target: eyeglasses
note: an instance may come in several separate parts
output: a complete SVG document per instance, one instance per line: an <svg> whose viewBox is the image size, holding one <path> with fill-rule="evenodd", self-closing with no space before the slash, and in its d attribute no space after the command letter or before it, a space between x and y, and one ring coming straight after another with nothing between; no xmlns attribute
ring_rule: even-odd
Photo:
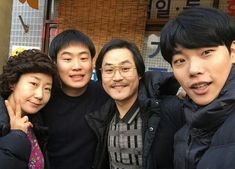
<svg viewBox="0 0 235 169"><path fill-rule="evenodd" d="M133 70L137 68L136 67L132 67L123 65L119 66L105 66L101 68L100 69L102 73L102 76L106 78L112 78L116 72L116 70L118 70L121 76L124 77L129 77L134 76Z"/></svg>

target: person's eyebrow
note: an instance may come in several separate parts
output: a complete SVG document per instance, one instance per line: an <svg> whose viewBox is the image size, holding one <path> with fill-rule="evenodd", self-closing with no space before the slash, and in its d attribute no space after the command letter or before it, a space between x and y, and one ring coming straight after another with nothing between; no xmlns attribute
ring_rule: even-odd
<svg viewBox="0 0 235 169"><path fill-rule="evenodd" d="M42 79L36 76L37 75L33 75L30 77L39 81ZM45 84L47 85L52 85L53 82L49 82L47 83Z"/></svg>
<svg viewBox="0 0 235 169"><path fill-rule="evenodd" d="M60 54L63 55L74 55L72 53L67 51L64 51ZM76 54L78 54L79 55L88 54L90 53L86 51L82 51Z"/></svg>
<svg viewBox="0 0 235 169"><path fill-rule="evenodd" d="M131 63L129 60L125 60L121 62L117 65L122 65L126 63ZM107 62L102 66L110 66L114 65L114 64Z"/></svg>
<svg viewBox="0 0 235 169"><path fill-rule="evenodd" d="M173 53L173 55L182 54L182 51L180 50L174 50Z"/></svg>

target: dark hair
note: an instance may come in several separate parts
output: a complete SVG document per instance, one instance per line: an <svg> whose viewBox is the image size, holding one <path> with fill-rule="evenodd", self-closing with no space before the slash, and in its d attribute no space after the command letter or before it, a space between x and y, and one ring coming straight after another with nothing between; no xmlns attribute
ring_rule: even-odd
<svg viewBox="0 0 235 169"><path fill-rule="evenodd" d="M96 52L95 47L92 41L88 36L81 32L77 30L71 29L67 30L66 30L58 34L52 41L50 45L49 52L49 56L53 59L51 60L56 61L58 52L63 48L68 46L74 43L81 44L87 47L89 50L92 58L94 57Z"/></svg>
<svg viewBox="0 0 235 169"><path fill-rule="evenodd" d="M8 60L4 66L3 67L3 71L1 75L0 76L0 92L1 96L5 99L12 93L11 89L12 85L16 84L21 76L22 75L26 73L44 73L49 75L53 77L53 82L57 75L56 67L52 60L45 54L35 49L29 49L31 50L26 50L20 53L16 56L10 56Z"/></svg>
<svg viewBox="0 0 235 169"><path fill-rule="evenodd" d="M96 61L96 67L95 67L98 80L101 81L102 81L101 77L101 73L100 68L101 68L104 57L105 54L109 51L113 49L124 48L128 49L133 55L133 60L134 58L135 65L137 69L138 74L141 78L143 76L145 71L145 67L144 62L139 50L136 45L125 40L119 39L114 39L104 45L99 54Z"/></svg>
<svg viewBox="0 0 235 169"><path fill-rule="evenodd" d="M185 48L192 49L204 47L210 47L222 45L225 45L230 52L230 47L232 42L235 38L235 24L233 20L229 15L222 11L217 9L205 7L195 7L193 8L187 9L183 11L175 18L169 21L163 28L161 33L160 42L161 52L165 60L171 64L172 58L175 53L178 46L181 46Z"/></svg>

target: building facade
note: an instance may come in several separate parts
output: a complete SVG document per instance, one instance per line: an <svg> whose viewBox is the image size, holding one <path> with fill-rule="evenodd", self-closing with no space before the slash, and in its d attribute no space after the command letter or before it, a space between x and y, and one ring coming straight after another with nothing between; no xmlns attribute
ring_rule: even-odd
<svg viewBox="0 0 235 169"><path fill-rule="evenodd" d="M160 31L161 29L168 20L176 16L182 10L198 5L209 6L222 9L234 17L235 15L235 0L53 0L37 1L38 8L33 8L27 3L22 4L19 0L15 0L13 4L10 50L11 51L21 46L28 48L34 47L39 48L46 52L48 51L49 44L55 35L64 30L74 28L80 30L92 38L98 53L104 44L108 41L114 38L122 38L134 42L141 50L146 66L146 70L163 71L171 71L170 65L163 60L159 47Z"/></svg>

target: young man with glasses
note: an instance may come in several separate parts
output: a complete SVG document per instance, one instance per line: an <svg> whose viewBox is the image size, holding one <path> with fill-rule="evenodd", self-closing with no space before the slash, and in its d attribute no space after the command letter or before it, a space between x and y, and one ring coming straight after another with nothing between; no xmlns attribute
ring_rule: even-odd
<svg viewBox="0 0 235 169"><path fill-rule="evenodd" d="M95 160L95 169L106 169L110 168L115 169L119 168L124 169L132 168L139 169L151 169L156 168L160 169L173 168L173 141L174 133L181 127L184 122L182 114L180 102L176 96L160 97L150 98L142 81L144 78L145 67L143 59L138 49L135 45L124 40L116 39L107 43L101 50L96 61L96 70L98 79L102 84L105 91L111 97L102 108L101 110L87 116L88 122L95 132L97 136L98 142Z"/></svg>

